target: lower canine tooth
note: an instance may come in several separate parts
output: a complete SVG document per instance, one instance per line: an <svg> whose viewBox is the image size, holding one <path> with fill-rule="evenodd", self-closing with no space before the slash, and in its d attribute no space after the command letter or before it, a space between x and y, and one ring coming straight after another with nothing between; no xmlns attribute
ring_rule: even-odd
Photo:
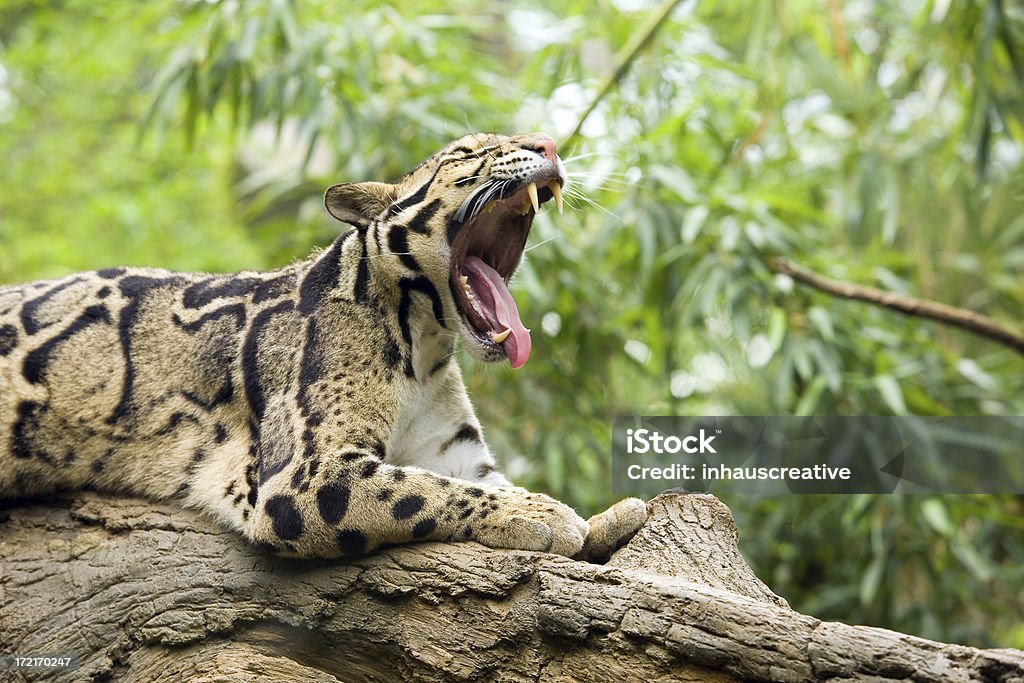
<svg viewBox="0 0 1024 683"><path fill-rule="evenodd" d="M510 335L511 329L509 328L500 333L491 333L491 339L494 343L499 344L503 342Z"/></svg>
<svg viewBox="0 0 1024 683"><path fill-rule="evenodd" d="M540 207L539 203L537 186L535 182L530 182L527 187L527 191L532 206L535 212L539 212Z"/></svg>

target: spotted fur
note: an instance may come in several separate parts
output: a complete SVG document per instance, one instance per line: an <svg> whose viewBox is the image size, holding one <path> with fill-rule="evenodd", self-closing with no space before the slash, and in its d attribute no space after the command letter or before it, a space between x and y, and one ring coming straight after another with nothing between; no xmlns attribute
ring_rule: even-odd
<svg viewBox="0 0 1024 683"><path fill-rule="evenodd" d="M395 184L364 183L333 186L325 195L328 212L354 227L312 258L274 271L216 275L178 273L145 268L113 268L0 289L0 497L15 498L83 487L170 500L211 513L255 542L302 556L354 555L413 540L474 540L493 547L545 550L570 556L580 551L589 527L572 509L548 497L510 486L487 448L452 353L458 336L481 361L503 360L504 350L471 324L453 272L460 249L502 262L506 280L520 257L533 211L518 219L525 183L542 185L542 201L552 196L543 184L566 180L550 138L536 134L523 136L473 135L453 142ZM490 222L492 234L512 256L492 255L472 232L487 201L498 200L500 217ZM643 521L635 503L627 520L603 536L627 536Z"/></svg>

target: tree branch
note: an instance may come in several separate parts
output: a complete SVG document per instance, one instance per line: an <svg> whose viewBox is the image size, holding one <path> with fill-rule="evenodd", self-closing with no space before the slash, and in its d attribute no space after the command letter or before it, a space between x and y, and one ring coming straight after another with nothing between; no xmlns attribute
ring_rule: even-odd
<svg viewBox="0 0 1024 683"><path fill-rule="evenodd" d="M996 320L969 310L925 299L916 298L853 283L831 279L809 271L785 259L777 258L769 264L773 271L789 276L795 280L832 296L865 302L891 309L906 315L926 318L962 329L972 333L999 342L1009 347L1024 355L1024 334L1016 332Z"/></svg>
<svg viewBox="0 0 1024 683"><path fill-rule="evenodd" d="M737 531L729 509L711 495L666 492L648 505L649 523L604 566L538 553L489 549L473 543L414 543L347 561L295 560L270 556L194 512L159 503L79 493L48 502L0 510L0 671L11 681L156 680L353 683L363 681L483 681L561 683L589 681L738 681L799 683L819 681L1024 681L1024 652L947 645L881 629L825 622L794 611L751 573L739 553ZM52 671L5 667L7 656L73 656L72 667Z"/></svg>
<svg viewBox="0 0 1024 683"><path fill-rule="evenodd" d="M621 80L638 54L648 45L667 19L674 8L679 4L680 0L666 0L649 18L647 22L616 55L614 65L601 84L598 91L581 116L573 131L559 147L566 149L570 148L578 136L585 122L608 92Z"/></svg>

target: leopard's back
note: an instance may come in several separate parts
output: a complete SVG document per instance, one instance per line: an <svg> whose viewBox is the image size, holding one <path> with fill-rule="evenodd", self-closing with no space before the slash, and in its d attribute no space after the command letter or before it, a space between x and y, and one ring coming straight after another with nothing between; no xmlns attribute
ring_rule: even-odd
<svg viewBox="0 0 1024 683"><path fill-rule="evenodd" d="M265 302L273 300L274 277L294 280L294 273L215 276L148 269L117 268L74 274L64 278L0 288L0 497L19 497L84 486L163 497L173 496L196 467L214 450L248 451L249 437L241 358L245 327L253 297L261 293ZM278 281L279 294L286 296L291 291Z"/></svg>

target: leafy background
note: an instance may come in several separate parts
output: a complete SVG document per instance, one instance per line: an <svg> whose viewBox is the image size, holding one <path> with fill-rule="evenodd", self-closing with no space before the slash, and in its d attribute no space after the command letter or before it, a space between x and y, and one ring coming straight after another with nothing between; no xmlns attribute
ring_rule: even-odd
<svg viewBox="0 0 1024 683"><path fill-rule="evenodd" d="M755 3L708 0L678 2L562 151L575 186L565 216L540 215L514 288L524 318L535 330L535 354L523 371L463 364L491 444L515 478L592 513L611 502L609 444L612 417L627 414L843 414L1024 415L1024 358L1004 347L944 326L826 297L770 270L771 257L786 257L826 275L970 308L1020 329L1024 295L1024 9L1005 0L799 0ZM97 3L86 0L4 0L0 8L0 282L14 282L121 264L215 271L278 267L328 243L341 229L320 210L321 189L339 180L394 179L445 142L466 132L544 130L565 142L606 79L667 6L641 0L374 3L315 0L154 0L144 3ZM972 645L1024 647L1024 502L1021 496L888 496L728 497L738 520L744 553L763 579L802 612Z"/></svg>

